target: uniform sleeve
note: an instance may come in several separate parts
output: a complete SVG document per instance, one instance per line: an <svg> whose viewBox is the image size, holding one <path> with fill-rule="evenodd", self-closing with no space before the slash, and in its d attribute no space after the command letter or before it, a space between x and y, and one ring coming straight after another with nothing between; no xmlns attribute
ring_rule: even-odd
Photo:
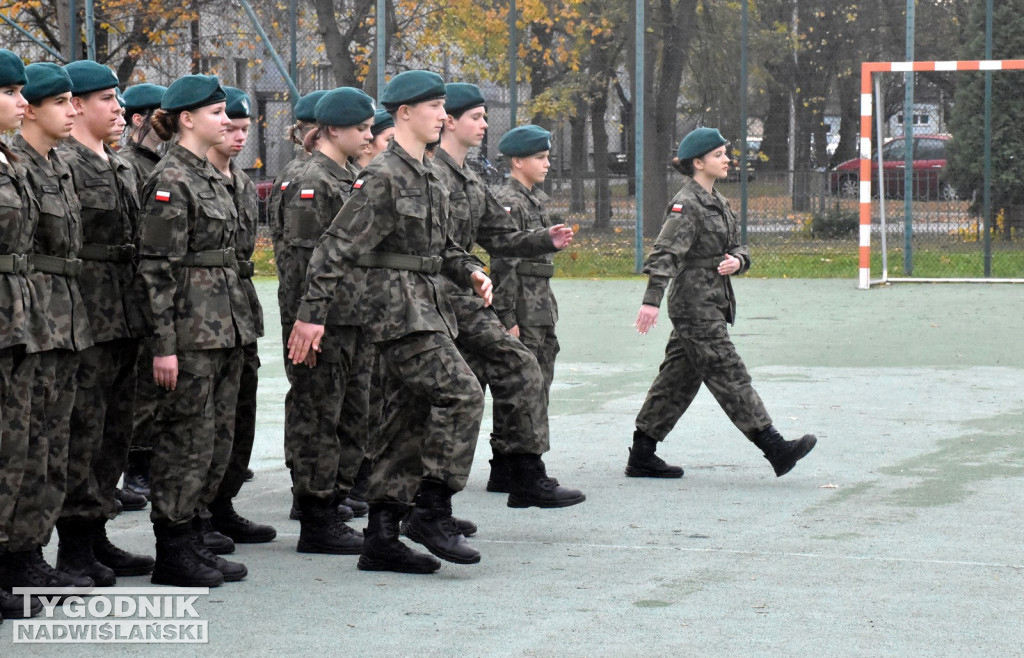
<svg viewBox="0 0 1024 658"><path fill-rule="evenodd" d="M547 229L538 229L531 231L522 230L516 225L511 216L488 189L485 193L486 202L485 213L480 224L476 241L492 256L531 258L556 251L553 245Z"/></svg>
<svg viewBox="0 0 1024 658"><path fill-rule="evenodd" d="M441 254L443 260L442 273L454 281L465 286L472 287L471 275L475 272L481 272L485 270L485 266L478 258L467 252L455 241L451 235L446 235L446 244Z"/></svg>
<svg viewBox="0 0 1024 658"><path fill-rule="evenodd" d="M659 306L669 283L681 270L684 257L692 245L696 237L698 224L693 209L684 207L678 211L674 205L669 208L666 219L652 250L645 263L643 271L649 278L647 287L643 297L643 304Z"/></svg>
<svg viewBox="0 0 1024 658"><path fill-rule="evenodd" d="M183 269L182 262L188 250L188 222L190 203L186 184L182 181L170 181L163 177L148 180L144 189L142 201L143 208L140 214L140 261L137 275L147 295L150 313L153 323L152 349L155 356L168 356L176 353L175 316L175 297Z"/></svg>
<svg viewBox="0 0 1024 658"><path fill-rule="evenodd" d="M496 313L504 326L510 328L518 325L516 310L521 288L517 270L519 258L501 258L492 260L492 268L494 275L493 306ZM506 213L516 230L522 230L526 220L524 209L513 201L504 201L510 204Z"/></svg>
<svg viewBox="0 0 1024 658"><path fill-rule="evenodd" d="M343 206L319 240L312 254L307 271L306 290L298 311L298 319L316 324L324 324L339 279L347 273L358 256L370 251L380 243L394 228L394 215L388 208L391 193L388 181L382 177L372 176L364 172L363 184Z"/></svg>

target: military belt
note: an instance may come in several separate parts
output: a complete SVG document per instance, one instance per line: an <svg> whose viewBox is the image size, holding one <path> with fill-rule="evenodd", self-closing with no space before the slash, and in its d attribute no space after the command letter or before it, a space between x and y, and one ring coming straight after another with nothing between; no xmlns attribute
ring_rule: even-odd
<svg viewBox="0 0 1024 658"><path fill-rule="evenodd" d="M239 277L249 279L254 275L255 265L254 261L242 260L236 261L237 270Z"/></svg>
<svg viewBox="0 0 1024 658"><path fill-rule="evenodd" d="M135 248L133 244L117 245L91 244L84 244L77 255L83 260L127 263L132 261L135 253Z"/></svg>
<svg viewBox="0 0 1024 658"><path fill-rule="evenodd" d="M717 269L725 257L724 256L716 256L705 258L690 258L684 259L683 264L684 268L689 269Z"/></svg>
<svg viewBox="0 0 1024 658"><path fill-rule="evenodd" d="M550 278L554 276L555 268L553 264L528 261L520 261L516 267L517 273L524 276L528 276Z"/></svg>
<svg viewBox="0 0 1024 658"><path fill-rule="evenodd" d="M420 256L405 254L381 252L371 252L362 255L356 260L356 265L362 267L397 269L432 274L436 274L440 272L443 260L440 256Z"/></svg>
<svg viewBox="0 0 1024 658"><path fill-rule="evenodd" d="M235 268L237 262L234 248L227 248L220 250L213 250L193 252L188 252L183 259L183 265L193 267L228 267Z"/></svg>
<svg viewBox="0 0 1024 658"><path fill-rule="evenodd" d="M30 256L17 254L0 255L0 273L5 274L24 274L31 270Z"/></svg>
<svg viewBox="0 0 1024 658"><path fill-rule="evenodd" d="M32 266L36 271L64 276L71 278L75 278L81 273L82 261L79 259L70 259L53 256L36 254L30 256Z"/></svg>

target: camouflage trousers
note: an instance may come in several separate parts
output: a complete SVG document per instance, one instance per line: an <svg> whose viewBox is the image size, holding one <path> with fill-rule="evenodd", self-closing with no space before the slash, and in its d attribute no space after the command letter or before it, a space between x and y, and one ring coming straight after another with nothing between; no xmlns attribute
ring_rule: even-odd
<svg viewBox="0 0 1024 658"><path fill-rule="evenodd" d="M519 339L536 357L543 379L543 392L545 409L547 408L550 397L550 391L554 375L556 357L560 350L560 346L556 335L554 326L519 326L520 334Z"/></svg>
<svg viewBox="0 0 1024 658"><path fill-rule="evenodd" d="M449 297L457 318L459 334L456 340L456 346L479 380L482 387L490 387L493 403L493 427L491 445L495 451L505 454L516 453L543 454L549 450L549 431L544 377L533 353L521 342L506 330L492 309L483 305L483 300L474 295L454 294Z"/></svg>
<svg viewBox="0 0 1024 658"><path fill-rule="evenodd" d="M28 452L31 405L31 392L36 356L26 354L23 345L0 349L0 547L5 547L8 541L7 530L11 518L26 466Z"/></svg>
<svg viewBox="0 0 1024 658"><path fill-rule="evenodd" d="M636 420L636 428L659 442L666 437L692 402L703 382L737 428L746 433L763 429L773 422L753 386L752 381L729 336L726 322L710 321L690 324L675 323L666 348L665 357Z"/></svg>
<svg viewBox="0 0 1024 658"><path fill-rule="evenodd" d="M253 342L240 348L242 352L242 359L235 413L233 440L229 459L216 495L217 498L229 500L237 496L245 480L246 469L248 468L254 444L255 436L258 381L258 371L261 364L259 359L257 343Z"/></svg>
<svg viewBox="0 0 1024 658"><path fill-rule="evenodd" d="M238 386L242 360L240 347L182 352L178 354L178 379L174 390L161 389L157 414L154 420L153 451L150 464L152 509L151 518L155 525L174 526L189 524L204 502L208 505L220 482L230 453Z"/></svg>
<svg viewBox="0 0 1024 658"><path fill-rule="evenodd" d="M417 332L395 340L377 344L385 370L383 422L380 431L381 453L374 463L368 486L367 499L374 502L399 502L411 504L418 490L420 481L426 478L443 483L456 492L465 487L473 460L484 404L483 393L478 380L449 335L438 332Z"/></svg>
<svg viewBox="0 0 1024 658"><path fill-rule="evenodd" d="M151 453L153 447L154 429L153 424L157 414L158 402L162 397L162 389L154 381L152 367L153 355L143 339L140 343L137 364L136 386L132 424L132 434L129 448L131 452L139 451L147 453Z"/></svg>
<svg viewBox="0 0 1024 658"><path fill-rule="evenodd" d="M8 547L11 552L29 550L47 544L63 506L67 482L68 448L71 415L74 404L79 353L69 350L50 350L33 355L35 367L32 378L30 426L25 468L8 529L9 540Z"/></svg>
<svg viewBox="0 0 1024 658"><path fill-rule="evenodd" d="M71 418L68 457L67 490L61 518L111 519L116 515L115 489L124 467L131 435L133 405L136 383L137 340L128 338L100 343L80 352L80 362L76 377L77 388Z"/></svg>
<svg viewBox="0 0 1024 658"><path fill-rule="evenodd" d="M330 499L347 494L352 487L361 462L366 454L369 432L369 393L376 350L359 327L335 325L326 325L316 365L311 368L286 362L286 372L291 386L285 400L285 447L286 463L291 471L294 496ZM283 332L286 354L288 330Z"/></svg>

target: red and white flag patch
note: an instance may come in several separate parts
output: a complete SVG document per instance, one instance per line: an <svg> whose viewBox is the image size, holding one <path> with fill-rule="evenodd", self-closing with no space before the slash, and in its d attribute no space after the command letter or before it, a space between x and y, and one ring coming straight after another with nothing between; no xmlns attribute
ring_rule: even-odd
<svg viewBox="0 0 1024 658"><path fill-rule="evenodd" d="M314 189L302 189L300 192L300 198L305 199L314 199Z"/></svg>
<svg viewBox="0 0 1024 658"><path fill-rule="evenodd" d="M171 197L170 192L166 191L157 190L155 194L155 200L161 202L169 202Z"/></svg>
<svg viewBox="0 0 1024 658"><path fill-rule="evenodd" d="M281 191L285 191L289 185L291 181L286 181L281 184L280 189Z"/></svg>
<svg viewBox="0 0 1024 658"><path fill-rule="evenodd" d="M357 190L362 188L364 181L363 179L357 179L353 185L353 189Z"/></svg>
<svg viewBox="0 0 1024 658"><path fill-rule="evenodd" d="M511 212L512 208L509 206L505 206L504 209L507 212L505 213L511 214Z"/></svg>
<svg viewBox="0 0 1024 658"><path fill-rule="evenodd" d="M673 204L671 208L671 212L682 212L683 208L683 204Z"/></svg>

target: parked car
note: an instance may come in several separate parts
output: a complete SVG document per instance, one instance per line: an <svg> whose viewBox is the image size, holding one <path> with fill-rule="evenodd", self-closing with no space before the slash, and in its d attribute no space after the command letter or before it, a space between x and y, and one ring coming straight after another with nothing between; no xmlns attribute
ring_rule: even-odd
<svg viewBox="0 0 1024 658"><path fill-rule="evenodd" d="M953 200L957 198L956 189L942 178L947 159L948 135L914 135L913 140L913 198ZM905 190L905 171L906 139L902 137L890 140L882 148L885 194L891 198L903 198ZM830 193L851 198L859 198L859 159L852 159L837 165L832 171L830 177ZM878 196L878 157L877 152L872 156L872 196Z"/></svg>

